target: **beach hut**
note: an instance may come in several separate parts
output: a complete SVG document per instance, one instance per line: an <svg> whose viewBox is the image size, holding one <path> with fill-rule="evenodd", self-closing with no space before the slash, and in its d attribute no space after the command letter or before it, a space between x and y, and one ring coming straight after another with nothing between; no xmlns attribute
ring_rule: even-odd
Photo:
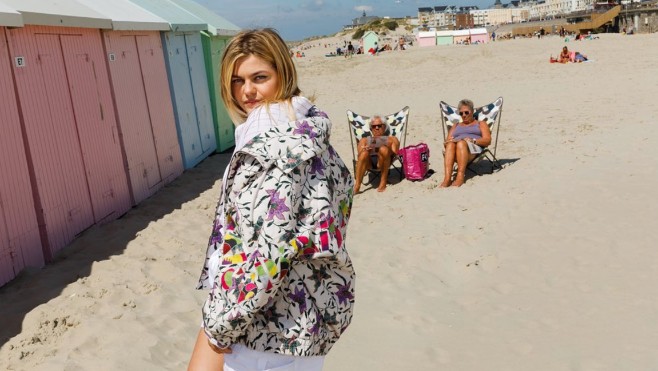
<svg viewBox="0 0 658 371"><path fill-rule="evenodd" d="M454 44L462 44L466 43L470 36L470 32L469 28L464 30L454 30L453 33L453 40Z"/></svg>
<svg viewBox="0 0 658 371"><path fill-rule="evenodd" d="M444 30L440 31L436 31L436 45L452 45L453 43L453 31L449 30Z"/></svg>
<svg viewBox="0 0 658 371"><path fill-rule="evenodd" d="M191 14L175 4L167 0L129 0L141 7L167 21L170 25L170 31L161 31L161 36L175 115L176 124L183 162L185 168L192 168L216 150L217 146L203 51L200 31L207 31L209 27L207 23Z"/></svg>
<svg viewBox="0 0 658 371"><path fill-rule="evenodd" d="M170 29L167 21L126 0L114 0L110 2L101 2L94 0L76 0L112 20L112 30L103 30L102 35L110 76L115 105L119 131L118 138L123 148L127 173L131 188L132 204L136 205L182 174L183 167L160 35L160 31L166 31Z"/></svg>
<svg viewBox="0 0 658 371"><path fill-rule="evenodd" d="M234 125L227 112L221 98L220 87L220 67L222 55L228 41L239 31L239 27L230 22L194 1L190 0L170 0L200 19L208 23L208 31L201 31L201 38L204 51L204 58L206 69L212 110L216 136L217 150L221 152L227 150L235 145L234 133Z"/></svg>
<svg viewBox="0 0 658 371"><path fill-rule="evenodd" d="M474 28L476 29L471 29L471 43L488 43L489 41L489 33L488 33L486 28Z"/></svg>
<svg viewBox="0 0 658 371"><path fill-rule="evenodd" d="M20 114L27 159L32 182L22 185L28 188L31 184L36 215L40 228L43 255L46 261L51 260L55 253L72 241L77 235L94 224L114 219L124 214L130 207L130 194L122 155L100 29L110 29L112 21L73 0L1 0L5 4L21 13L25 26L5 30Z"/></svg>
<svg viewBox="0 0 658 371"><path fill-rule="evenodd" d="M424 47L431 46L435 46L436 44L436 31L419 31L417 37L417 41L419 46Z"/></svg>
<svg viewBox="0 0 658 371"><path fill-rule="evenodd" d="M21 27L23 23L21 14L0 2L0 82L0 156L0 224L0 286L12 279L27 266L39 267L44 263L40 240L39 226L34 205L28 161L23 140L20 117L12 73L16 61L10 61L7 39L5 35L5 27Z"/></svg>
<svg viewBox="0 0 658 371"><path fill-rule="evenodd" d="M372 48L374 49L380 47L379 42L379 37L376 32L370 31L366 31L363 36L361 40L361 44L363 45L363 49L364 53L368 53L368 51Z"/></svg>

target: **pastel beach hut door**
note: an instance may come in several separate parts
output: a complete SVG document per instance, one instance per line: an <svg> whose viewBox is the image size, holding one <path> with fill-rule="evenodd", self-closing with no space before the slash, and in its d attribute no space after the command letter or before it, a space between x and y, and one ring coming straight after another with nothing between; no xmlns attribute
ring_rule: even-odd
<svg viewBox="0 0 658 371"><path fill-rule="evenodd" d="M161 18L126 0L115 0L106 3L93 0L76 0L112 20L112 30L103 30L102 34L107 63L109 68L120 136L132 194L132 204L136 205L156 192L181 174L183 169L168 81L160 35L160 31L171 29L169 23Z"/></svg>
<svg viewBox="0 0 658 371"><path fill-rule="evenodd" d="M0 182L0 286L11 280L27 266L39 267L44 264L37 218L34 205L28 161L22 135L21 123L12 75L12 63L19 69L23 60L10 61L8 46L4 26L17 27L22 26L22 19L19 13L9 9L0 4L0 82L0 132Z"/></svg>
<svg viewBox="0 0 658 371"><path fill-rule="evenodd" d="M41 230L44 256L47 261L52 259L55 253L69 243L80 233L94 224L118 218L130 208L130 196L117 129L107 71L99 28L110 28L110 22L77 3L70 1L59 0L55 2L26 3L15 1L25 8L24 21L28 23L27 14L39 14L29 20L36 23L57 24L86 27L27 26L6 31L11 58L23 58L26 66L13 69L24 123L27 147L35 180L34 187L36 208Z"/></svg>
<svg viewBox="0 0 658 371"><path fill-rule="evenodd" d="M452 45L453 43L453 31L437 31L436 34L436 45Z"/></svg>
<svg viewBox="0 0 658 371"><path fill-rule="evenodd" d="M185 169L193 167L216 150L217 146L206 74L200 31L207 31L209 27L207 23L191 14L183 8L168 0L130 0L134 3L163 19L169 22L171 31L161 33L167 71L174 109L179 142Z"/></svg>
<svg viewBox="0 0 658 371"><path fill-rule="evenodd" d="M158 33L145 33L138 35L133 32L105 31L103 37L105 43L121 135L133 197L133 206L139 203L180 175L183 171L182 160L178 143L175 122L167 78L160 38Z"/></svg>
<svg viewBox="0 0 658 371"><path fill-rule="evenodd" d="M217 151L219 152L227 150L235 145L235 139L234 135L235 127L229 115L221 98L221 86L219 66L221 65L221 59L226 46L230 38L213 36L202 31L202 41L204 50L206 70L211 102L211 106L215 123L215 127L217 146Z"/></svg>
<svg viewBox="0 0 658 371"><path fill-rule="evenodd" d="M212 115L215 127L217 151L225 151L235 145L234 132L235 127L229 116L221 98L221 92L220 73L219 68L221 64L221 58L227 43L239 30L239 27L235 25L196 2L192 0L170 0L196 17L207 23L209 30L200 32L204 55L204 59L207 76L206 77L209 90Z"/></svg>
<svg viewBox="0 0 658 371"><path fill-rule="evenodd" d="M201 38L199 33L176 33L168 32L163 34L163 42L166 51L169 79L177 115L179 140L180 140L185 168L190 168L196 165L210 154L215 151L216 147L214 128L205 68Z"/></svg>
<svg viewBox="0 0 658 371"><path fill-rule="evenodd" d="M437 45L436 44L436 32L434 31L422 31L418 33L417 38L418 45L422 47L433 46Z"/></svg>

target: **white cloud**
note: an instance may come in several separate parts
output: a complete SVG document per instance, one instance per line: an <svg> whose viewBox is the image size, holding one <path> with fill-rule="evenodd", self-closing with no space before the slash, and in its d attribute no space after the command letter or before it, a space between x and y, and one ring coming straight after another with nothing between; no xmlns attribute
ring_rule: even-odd
<svg viewBox="0 0 658 371"><path fill-rule="evenodd" d="M359 5L354 7L355 10L361 12L365 11L366 12L372 12L373 8L372 6L363 5Z"/></svg>
<svg viewBox="0 0 658 371"><path fill-rule="evenodd" d="M324 0L313 0L311 1L306 1L302 2L301 7L304 9L314 11L322 10L325 4Z"/></svg>

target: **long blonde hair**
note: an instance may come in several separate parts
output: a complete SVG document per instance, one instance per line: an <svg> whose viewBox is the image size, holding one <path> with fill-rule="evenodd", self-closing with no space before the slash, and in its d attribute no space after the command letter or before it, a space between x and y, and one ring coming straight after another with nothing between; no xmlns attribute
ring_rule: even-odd
<svg viewBox="0 0 658 371"><path fill-rule="evenodd" d="M241 59L253 55L269 63L276 72L279 84L273 101L277 102L289 100L294 96L300 95L301 91L298 86L298 80L296 68L290 55L289 50L284 41L274 29L268 28L245 30L239 33L230 41L225 50L222 59L220 71L221 91L221 96L231 118L236 124L244 122L247 117L247 112L242 109L236 99L232 94L231 81L237 62Z"/></svg>

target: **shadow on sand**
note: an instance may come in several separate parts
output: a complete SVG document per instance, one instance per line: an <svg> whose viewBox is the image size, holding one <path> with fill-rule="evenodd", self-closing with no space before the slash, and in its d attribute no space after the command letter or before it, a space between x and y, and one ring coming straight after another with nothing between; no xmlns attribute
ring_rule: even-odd
<svg viewBox="0 0 658 371"><path fill-rule="evenodd" d="M29 269L23 272L15 279L0 289L0 317L2 321L0 328L0 347L22 331L22 324L25 316L36 307L58 296L67 285L81 278L89 276L93 262L106 260L112 256L122 254L129 242L152 222L160 219L212 187L221 176L230 158L230 152L210 156L194 168L187 170L177 179L118 219L108 223L88 229L79 236L56 257L55 261L41 269ZM97 241L100 234L109 236L103 243L90 246L90 241Z"/></svg>

